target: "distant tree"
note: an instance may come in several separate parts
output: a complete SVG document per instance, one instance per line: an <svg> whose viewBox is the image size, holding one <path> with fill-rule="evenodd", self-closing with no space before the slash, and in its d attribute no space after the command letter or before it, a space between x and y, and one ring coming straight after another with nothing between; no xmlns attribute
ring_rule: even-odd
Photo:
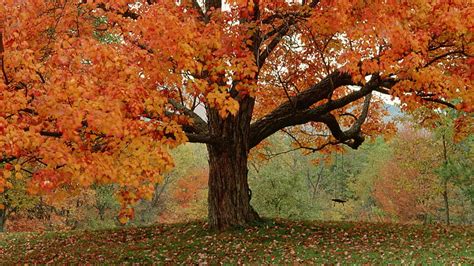
<svg viewBox="0 0 474 266"><path fill-rule="evenodd" d="M393 155L384 164L378 172L379 178L375 181L373 194L378 204L385 212L397 220L404 222L417 221L425 221L436 212L438 201L437 195L440 188L437 175L432 170L441 165L432 139L431 132L410 129L407 125L405 129L401 130L390 146L393 151Z"/></svg>
<svg viewBox="0 0 474 266"><path fill-rule="evenodd" d="M199 169L196 168L187 175L177 178L176 181L171 184L168 191L168 195L163 210L158 215L157 220L161 222L168 223L186 222L204 219L207 213L207 202L208 182L207 169L203 168Z"/></svg>
<svg viewBox="0 0 474 266"><path fill-rule="evenodd" d="M374 196L375 185L379 178L381 169L389 162L393 155L392 146L388 144L388 140L381 138L377 138L375 142L362 145L360 151L350 153L351 157L347 159L352 161L352 165L358 167L359 171L355 172L353 177L349 181L347 185L351 195L352 195L352 200L348 204L352 209L347 213L348 219L355 220L379 221L381 220L381 211Z"/></svg>
<svg viewBox="0 0 474 266"><path fill-rule="evenodd" d="M0 232L4 231L8 219L13 216L23 215L26 216L28 212L34 208L39 202L39 198L35 196L29 194L26 189L25 180L19 178L11 180L9 184L5 188L3 192L0 192L0 205L2 205L2 208L0 208Z"/></svg>
<svg viewBox="0 0 474 266"><path fill-rule="evenodd" d="M136 208L137 216L134 222L141 224L149 224L158 221L180 221L180 222L198 218L203 218L199 210L207 210L206 203L202 198L196 199L196 204L191 204L190 208L180 208L179 200L175 194L180 184L184 184L192 180L196 180L196 189L200 188L204 185L207 186L207 175L201 171L207 171L207 157L204 145L189 143L178 147L172 151L173 157L176 165L170 173L166 174L162 183L155 185L155 189L151 201L141 201ZM198 193L199 195L203 193L207 192L207 188ZM190 177L196 177L195 179ZM194 211L190 210L194 208Z"/></svg>
<svg viewBox="0 0 474 266"><path fill-rule="evenodd" d="M92 206L96 209L100 220L103 221L106 219L106 211L115 211L118 209L119 205L115 196L117 187L113 185L98 185L93 187L93 191L95 195L95 201Z"/></svg>
<svg viewBox="0 0 474 266"><path fill-rule="evenodd" d="M321 155L317 153L307 154L308 151L292 143L292 137L286 133L280 133L273 136L266 142L264 147L251 154L251 166L249 175L252 203L258 212L267 217L275 217L291 219L330 219L335 220L341 218L342 214L335 209L331 200L336 195L343 198L347 198L346 184L347 172L342 171L341 162L341 155ZM336 167L335 156L339 157L339 163Z"/></svg>
<svg viewBox="0 0 474 266"><path fill-rule="evenodd" d="M442 194L444 203L445 221L449 225L451 221L450 215L449 190L450 184L456 186L465 192L468 192L466 195L470 200L472 207L473 195L469 195L469 189L472 191L474 171L473 142L472 132L474 132L474 124L460 125L459 112L452 111L448 111L438 114L439 118L434 121L431 121L436 140L439 147L442 163L435 171L439 176L442 187ZM460 126L465 127L461 129L470 135L460 138L458 135L460 130L455 128ZM470 122L474 121L471 116Z"/></svg>

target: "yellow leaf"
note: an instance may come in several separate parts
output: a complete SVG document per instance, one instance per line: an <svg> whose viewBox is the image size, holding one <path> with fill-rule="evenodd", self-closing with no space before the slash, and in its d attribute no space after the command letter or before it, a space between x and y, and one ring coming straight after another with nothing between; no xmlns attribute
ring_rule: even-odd
<svg viewBox="0 0 474 266"><path fill-rule="evenodd" d="M126 224L129 220L129 218L124 216L120 216L122 217L119 217L119 222L122 224Z"/></svg>
<svg viewBox="0 0 474 266"><path fill-rule="evenodd" d="M4 178L7 179L11 177L11 172L8 170L4 170L3 173Z"/></svg>

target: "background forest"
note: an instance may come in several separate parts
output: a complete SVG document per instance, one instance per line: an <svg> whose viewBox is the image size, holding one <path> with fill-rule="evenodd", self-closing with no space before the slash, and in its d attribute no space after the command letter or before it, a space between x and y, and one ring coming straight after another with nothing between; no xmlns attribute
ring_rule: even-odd
<svg viewBox="0 0 474 266"><path fill-rule="evenodd" d="M473 160L474 136L458 140L453 132L455 114L443 114L442 119L435 123L417 121L416 114L410 117L402 115L391 106L392 120L397 124L398 132L392 136L380 137L364 144L357 150L343 149L327 154L323 154L292 145L292 138L284 133L277 134L264 143L261 148L252 154L249 169L252 205L263 217L296 220L364 221L377 222L473 224L474 220L474 173ZM98 185L65 199L29 195L20 178L9 189L0 194L0 203L5 207L0 220L3 231L36 231L74 229L96 229L122 226L117 217L120 206L115 196L117 188L113 185ZM152 199L148 201L144 200L137 205L135 218L128 225L147 225L155 223L177 223L205 219L207 214L207 157L205 145L185 144L173 151L177 166L165 178L162 184L156 186Z"/></svg>

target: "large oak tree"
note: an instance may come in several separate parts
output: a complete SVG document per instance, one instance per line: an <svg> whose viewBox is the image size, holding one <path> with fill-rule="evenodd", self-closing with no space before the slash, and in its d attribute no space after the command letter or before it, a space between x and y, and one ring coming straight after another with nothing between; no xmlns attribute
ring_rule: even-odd
<svg viewBox="0 0 474 266"><path fill-rule="evenodd" d="M0 182L7 183L15 171L28 164L35 185L48 190L66 189L95 182L117 182L123 187L121 195L125 216L130 215L129 206L141 197L146 197L158 178L172 164L166 149L185 141L206 143L209 155L209 222L212 228L222 229L250 223L260 218L251 206L247 164L250 151L275 132L283 131L294 140L296 147L312 151L333 149L342 144L357 149L367 137L392 131L391 126L384 123L382 93L399 99L407 112L422 105L432 108L454 108L465 112L458 122L460 133L472 109L473 57L473 6L466 1L372 1L350 0L293 1L243 0L223 2L215 0L149 1L3 1L4 44L1 48L3 81L0 85L0 146L5 147L1 160L9 166Z"/></svg>

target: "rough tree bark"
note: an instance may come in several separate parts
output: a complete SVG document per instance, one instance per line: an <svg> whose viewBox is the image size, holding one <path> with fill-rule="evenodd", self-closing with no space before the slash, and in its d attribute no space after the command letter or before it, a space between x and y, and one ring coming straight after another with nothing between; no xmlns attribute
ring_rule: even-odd
<svg viewBox="0 0 474 266"><path fill-rule="evenodd" d="M446 180L444 180L443 183L443 194L442 192L445 208L446 224L449 225L450 225L450 214L449 207L448 190L447 185L448 181Z"/></svg>
<svg viewBox="0 0 474 266"><path fill-rule="evenodd" d="M240 110L236 116L230 116L225 119L221 118L216 110L208 109L209 125L209 130L212 135L220 136L225 140L215 143L207 144L209 156L209 187L208 204L209 214L208 216L210 227L214 229L223 230L235 226L244 226L259 219L259 217L250 204L251 196L250 190L248 184L248 169L247 164L249 149L249 138L250 122L253 105L253 99L247 99L241 103Z"/></svg>
<svg viewBox="0 0 474 266"><path fill-rule="evenodd" d="M449 208L448 189L448 177L444 177L443 184L443 192L442 192L445 208L446 221L447 225L450 225L450 213ZM447 148L445 135L443 133L442 138L443 150L444 164L447 165L449 161L448 162Z"/></svg>
<svg viewBox="0 0 474 266"><path fill-rule="evenodd" d="M5 228L6 218L7 220L7 214L5 209L0 209L0 232L4 232Z"/></svg>

